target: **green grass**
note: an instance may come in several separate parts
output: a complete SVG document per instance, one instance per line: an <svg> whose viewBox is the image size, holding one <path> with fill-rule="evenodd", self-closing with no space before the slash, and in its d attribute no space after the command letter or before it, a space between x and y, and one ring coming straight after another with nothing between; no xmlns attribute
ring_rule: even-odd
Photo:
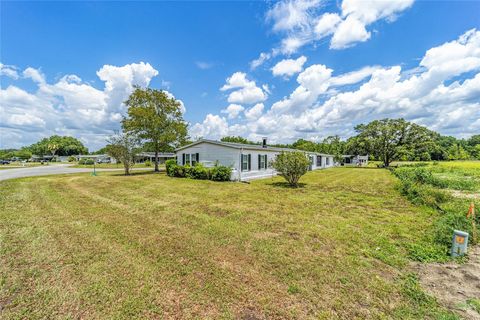
<svg viewBox="0 0 480 320"><path fill-rule="evenodd" d="M471 299L467 300L467 305L480 314L480 298L478 299Z"/></svg>
<svg viewBox="0 0 480 320"><path fill-rule="evenodd" d="M396 178L386 170L347 168L309 172L301 181L305 186L297 189L285 188L281 178L260 180L250 183L222 183L167 177L163 174L143 173L125 177L115 172L103 173L95 178L87 174L30 178L0 182L0 300L2 319L79 318L97 319L192 318L266 318L359 319L372 318L419 319L453 318L452 314L439 307L433 298L426 296L409 276L409 247L424 245L427 231L438 215L434 210L414 206L394 189Z"/></svg>
<svg viewBox="0 0 480 320"><path fill-rule="evenodd" d="M463 161L394 161L389 165L396 167L396 166L413 165L423 164L430 165L437 165L442 167L453 168L477 169L480 169L480 160L467 160ZM384 162L380 161L371 161L367 162L369 167L377 167L377 165L380 165Z"/></svg>
<svg viewBox="0 0 480 320"><path fill-rule="evenodd" d="M124 169L123 164L102 163L100 164L96 164L95 166L96 168L115 169ZM133 166L133 168L154 168L154 164L152 162L151 166L146 166L145 163L138 163ZM71 167L76 168L92 168L93 170L93 164L91 165L81 165L77 163ZM162 164L161 166L160 164L160 168L165 168L165 164Z"/></svg>
<svg viewBox="0 0 480 320"><path fill-rule="evenodd" d="M438 162L439 167L440 166L454 168L474 169L480 169L480 160L472 160L470 161L444 161Z"/></svg>
<svg viewBox="0 0 480 320"><path fill-rule="evenodd" d="M10 164L6 165L0 165L0 170L11 169L29 167L34 167L42 165L40 164L42 163L34 162L29 162L25 163L17 162L11 162Z"/></svg>
<svg viewBox="0 0 480 320"><path fill-rule="evenodd" d="M441 261L446 259L445 253L449 251L451 244L451 238L454 230L461 230L467 232L471 235L480 232L480 216L476 215L475 220L466 216L472 202L478 209L480 196L480 170L473 166L471 162L462 162L462 166L456 162L450 162L450 166L436 164L425 166L401 166L392 171L400 180L398 187L399 191L415 204L428 206L436 210L440 215L431 228L432 241L425 241L438 246L418 246L414 245L411 247L412 259L420 261ZM472 236L469 244L477 244L479 240Z"/></svg>

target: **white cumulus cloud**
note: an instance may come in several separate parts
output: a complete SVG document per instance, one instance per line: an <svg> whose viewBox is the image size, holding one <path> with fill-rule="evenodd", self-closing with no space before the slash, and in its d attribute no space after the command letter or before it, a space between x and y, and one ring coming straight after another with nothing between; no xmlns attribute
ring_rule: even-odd
<svg viewBox="0 0 480 320"><path fill-rule="evenodd" d="M289 55L295 53L303 46L317 42L331 35L330 44L330 49L343 49L351 47L360 42L364 42L371 38L371 33L366 27L377 21L384 20L388 22L394 22L399 15L413 5L414 0L367 0L363 1L353 0L342 0L340 12L322 12L324 1L316 0L283 0L275 3L266 15L266 22L271 23L273 32L279 33L282 37L280 44L269 52L262 52L259 57L250 63L253 70L268 60L280 54L285 54Z"/></svg>
<svg viewBox="0 0 480 320"><path fill-rule="evenodd" d="M268 93L261 88L256 85L255 81L248 80L245 73L241 72L236 72L226 79L225 85L221 87L220 91L228 91L233 89L235 90L231 91L228 97L228 102L236 104L251 104L263 101L266 101Z"/></svg>
<svg viewBox="0 0 480 320"><path fill-rule="evenodd" d="M15 66L7 65L0 63L0 77L1 75L9 77L15 80L19 79L19 75Z"/></svg>
<svg viewBox="0 0 480 320"><path fill-rule="evenodd" d="M259 118L262 114L264 109L264 104L262 103L258 103L249 109L244 112L247 119L250 120L255 120Z"/></svg>
<svg viewBox="0 0 480 320"><path fill-rule="evenodd" d="M228 124L225 118L219 117L221 116L211 114L207 114L207 115L202 123L198 123L192 126L189 131L192 138L196 139L200 138L204 138L219 139L224 136L228 136L229 129Z"/></svg>
<svg viewBox="0 0 480 320"><path fill-rule="evenodd" d="M23 75L25 78L29 78L33 80L35 82L40 84L44 84L45 82L45 77L41 72L40 70L30 67L28 67L23 71Z"/></svg>
<svg viewBox="0 0 480 320"><path fill-rule="evenodd" d="M234 119L238 117L240 113L244 110L244 107L240 105L236 104L230 104L227 108L222 110L221 112L226 114L228 115L228 119Z"/></svg>
<svg viewBox="0 0 480 320"><path fill-rule="evenodd" d="M302 56L296 59L285 59L279 62L271 69L274 76L282 76L289 77L293 75L298 73L303 70L303 66L307 60L306 56Z"/></svg>
<svg viewBox="0 0 480 320"><path fill-rule="evenodd" d="M118 66L104 65L96 74L105 83L104 87L99 89L84 81L79 77L72 74L64 76L54 83L48 83L43 73L38 69L29 67L21 72L22 77L32 79L36 86L32 93L13 85L0 89L0 103L1 111L4 116L0 117L0 132L2 136L1 146L18 147L32 143L43 137L54 134L71 135L78 137L88 145L98 147L105 145L105 138L115 130L119 129L121 117L126 111L123 103L136 85L146 87L158 73L150 64L142 62ZM17 70L14 66L8 69Z"/></svg>
<svg viewBox="0 0 480 320"><path fill-rule="evenodd" d="M369 66L339 74L326 65L314 64L307 67L297 75L298 86L287 96L273 103L268 110L262 102L244 111L245 119L231 119L229 124L226 118L215 132L217 137L223 134L239 134L252 139L268 135L270 142L288 142L299 138L318 139L334 134L347 137L353 134L353 128L356 124L365 123L376 119L401 117L442 133L459 137L467 137L480 131L480 31L474 29L466 32L454 40L441 44L426 51L416 68L404 71L401 66L402 62L392 66ZM369 12L364 12L358 16L368 21L376 17L385 17L395 11L392 7L386 6L381 10L376 11L373 15ZM202 127L202 123L198 123L197 130Z"/></svg>

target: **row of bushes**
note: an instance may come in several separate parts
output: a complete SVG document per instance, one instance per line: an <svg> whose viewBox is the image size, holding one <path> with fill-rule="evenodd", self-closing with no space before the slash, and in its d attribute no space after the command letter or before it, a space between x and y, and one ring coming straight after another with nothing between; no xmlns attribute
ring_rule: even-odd
<svg viewBox="0 0 480 320"><path fill-rule="evenodd" d="M176 160L171 159L166 161L166 167L167 175L173 177L184 177L194 179L204 180L223 181L230 181L231 173L232 171L230 167L223 166L217 165L211 168L207 168L203 165L201 163L197 163L193 166L187 165L183 166L176 163Z"/></svg>
<svg viewBox="0 0 480 320"><path fill-rule="evenodd" d="M440 217L434 222L432 232L432 238L435 244L439 246L442 250L441 255L448 253L451 245L453 230L462 230L472 234L472 223L466 217L470 201L453 197L452 194L440 188L449 188L448 183L440 178L434 176L432 172L433 167L401 167L391 171L400 179L399 191L412 202L419 205L425 205L435 209L440 213ZM414 253L416 260L441 260L441 256L436 256L424 248L416 248L423 251ZM480 217L477 216L477 226L480 222Z"/></svg>

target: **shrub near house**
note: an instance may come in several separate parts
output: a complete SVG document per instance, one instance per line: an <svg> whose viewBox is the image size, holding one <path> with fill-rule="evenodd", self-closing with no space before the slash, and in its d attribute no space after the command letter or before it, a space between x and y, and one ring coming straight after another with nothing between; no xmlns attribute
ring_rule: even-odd
<svg viewBox="0 0 480 320"><path fill-rule="evenodd" d="M283 152L278 155L270 164L282 177L284 177L290 186L294 187L298 186L298 182L301 177L308 171L310 163L309 159L305 153L298 151L293 152Z"/></svg>
<svg viewBox="0 0 480 320"><path fill-rule="evenodd" d="M193 166L187 165L183 166L176 163L176 160L171 159L171 160L166 161L166 167L167 175L173 177L184 177L194 179L204 180L223 181L230 181L231 173L231 168L224 166L217 165L211 168L206 168L202 163L197 163Z"/></svg>

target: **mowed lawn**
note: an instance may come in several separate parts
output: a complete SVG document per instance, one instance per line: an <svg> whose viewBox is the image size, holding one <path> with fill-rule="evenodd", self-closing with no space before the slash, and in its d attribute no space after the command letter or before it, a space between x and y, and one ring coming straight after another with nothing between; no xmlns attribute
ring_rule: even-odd
<svg viewBox="0 0 480 320"><path fill-rule="evenodd" d="M423 242L435 213L412 205L394 189L395 179L388 171L381 169L336 168L308 173L301 181L306 185L297 189L286 188L280 178L255 181L250 184L217 182L170 178L163 174L143 173L127 177L114 173L101 173L97 178L86 174L42 177L0 182L0 317L4 319L73 318L95 319L170 318L233 318L256 319L295 318L412 318L432 317L442 311L418 289L408 270L407 245Z"/></svg>

